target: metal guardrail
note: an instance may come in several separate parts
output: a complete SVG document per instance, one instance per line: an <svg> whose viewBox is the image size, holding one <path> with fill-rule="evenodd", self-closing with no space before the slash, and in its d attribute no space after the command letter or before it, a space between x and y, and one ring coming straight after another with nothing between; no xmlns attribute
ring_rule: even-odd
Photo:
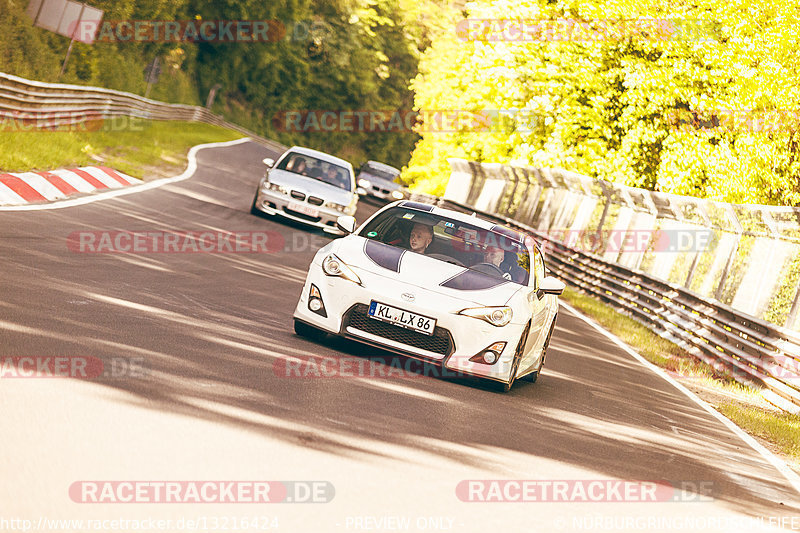
<svg viewBox="0 0 800 533"><path fill-rule="evenodd" d="M0 123L12 123L15 128L25 130L48 129L85 125L118 117L132 117L148 120L173 120L205 123L223 127L239 132L277 150L286 150L283 145L260 136L240 126L228 122L203 107L178 104L170 104L144 98L135 94L100 88L38 82L0 72Z"/></svg>
<svg viewBox="0 0 800 533"><path fill-rule="evenodd" d="M476 211L482 215L525 231L535 236L541 244L551 272L569 284L600 299L642 323L661 336L675 343L719 372L745 385L763 387L764 398L785 411L800 412L800 334L749 315L720 302L697 294L677 284L666 282L643 272L606 260L601 256L572 248L544 233L513 218L474 206L482 191L483 183L478 179L478 192L470 195L470 203L418 194L412 195L412 199L422 200L460 211Z"/></svg>

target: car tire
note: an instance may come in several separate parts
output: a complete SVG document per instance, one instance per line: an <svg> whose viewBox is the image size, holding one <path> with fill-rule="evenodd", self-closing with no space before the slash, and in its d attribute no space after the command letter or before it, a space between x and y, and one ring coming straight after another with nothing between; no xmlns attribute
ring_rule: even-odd
<svg viewBox="0 0 800 533"><path fill-rule="evenodd" d="M256 194L251 205L250 212L254 215L261 215L264 213L256 207L258 197L258 193L256 193Z"/></svg>
<svg viewBox="0 0 800 533"><path fill-rule="evenodd" d="M502 390L505 394L510 391L516 379L516 375L519 365L524 347L525 346L530 329L531 324L529 322L521 337L514 354L514 359L513 359L509 382L503 384Z"/></svg>
<svg viewBox="0 0 800 533"><path fill-rule="evenodd" d="M310 339L314 340L318 340L324 338L326 334L325 332L317 328L295 319L294 322L294 330L297 335Z"/></svg>

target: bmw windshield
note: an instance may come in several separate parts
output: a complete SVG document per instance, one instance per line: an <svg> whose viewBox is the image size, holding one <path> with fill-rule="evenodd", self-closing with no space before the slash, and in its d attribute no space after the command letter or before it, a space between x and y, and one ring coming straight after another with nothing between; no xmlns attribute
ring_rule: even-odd
<svg viewBox="0 0 800 533"><path fill-rule="evenodd" d="M339 165L324 161L308 155L296 153L290 153L280 161L276 168L315 179L342 189L352 191L352 182L349 170Z"/></svg>

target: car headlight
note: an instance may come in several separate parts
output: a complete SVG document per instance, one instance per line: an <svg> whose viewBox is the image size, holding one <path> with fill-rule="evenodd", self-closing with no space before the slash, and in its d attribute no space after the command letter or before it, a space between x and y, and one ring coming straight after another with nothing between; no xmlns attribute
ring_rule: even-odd
<svg viewBox="0 0 800 533"><path fill-rule="evenodd" d="M372 183L371 182L367 180L362 178L363 179L359 179L357 183L359 187L363 188L368 189L372 187Z"/></svg>
<svg viewBox="0 0 800 533"><path fill-rule="evenodd" d="M268 181L265 181L262 186L264 190L267 190L279 192L283 194L289 194L290 192L289 188L285 186L272 183Z"/></svg>
<svg viewBox="0 0 800 533"><path fill-rule="evenodd" d="M475 318L481 319L497 327L502 327L508 324L511 320L513 316L513 312L511 308L507 306L499 306L497 307L489 307L469 308L461 310L458 314Z"/></svg>
<svg viewBox="0 0 800 533"><path fill-rule="evenodd" d="M329 208L345 213L346 209L348 206L337 203L335 202L329 201L324 203L325 207Z"/></svg>
<svg viewBox="0 0 800 533"><path fill-rule="evenodd" d="M394 192L393 190L391 194L392 198L393 198L397 200L401 200L404 198L404 194L400 191L399 190L395 190Z"/></svg>
<svg viewBox="0 0 800 533"><path fill-rule="evenodd" d="M362 286L362 282L358 275L347 265L343 262L334 254L329 254L323 259L322 266L322 270L326 275L334 277L341 277Z"/></svg>

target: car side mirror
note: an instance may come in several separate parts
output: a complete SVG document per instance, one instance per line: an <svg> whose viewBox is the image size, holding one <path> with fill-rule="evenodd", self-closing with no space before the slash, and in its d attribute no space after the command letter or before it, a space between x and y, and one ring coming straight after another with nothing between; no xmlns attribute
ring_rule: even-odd
<svg viewBox="0 0 800 533"><path fill-rule="evenodd" d="M337 228L344 232L346 234L350 234L354 232L356 225L356 221L355 217L351 216L338 216L336 223Z"/></svg>
<svg viewBox="0 0 800 533"><path fill-rule="evenodd" d="M548 276L543 279L540 286L537 291L537 296L540 300L545 294L561 295L566 287L565 283L557 279L558 278Z"/></svg>
<svg viewBox="0 0 800 533"><path fill-rule="evenodd" d="M262 162L269 168L273 167L275 163L274 159L269 158L265 158Z"/></svg>

